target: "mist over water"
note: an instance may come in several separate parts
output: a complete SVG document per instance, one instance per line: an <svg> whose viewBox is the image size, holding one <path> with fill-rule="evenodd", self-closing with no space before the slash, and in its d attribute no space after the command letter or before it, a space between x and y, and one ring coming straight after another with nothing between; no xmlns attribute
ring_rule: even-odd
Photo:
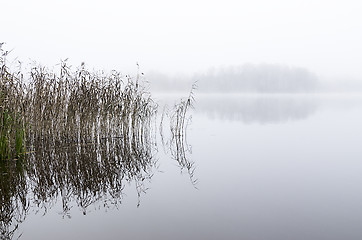
<svg viewBox="0 0 362 240"><path fill-rule="evenodd" d="M247 65L239 67L230 67L191 77L186 81L180 76L175 84L166 77L160 79L169 85L158 84L146 75L129 82L121 95L111 92L124 80L114 73L105 88L99 84L102 75L92 75L81 68L73 76L99 76L91 81L78 82L76 77L66 84L74 88L66 105L77 113L65 111L67 121L64 127L71 130L64 136L48 125L56 126L57 122L47 120L31 130L40 131L31 145L26 162L19 167L15 162L1 166L0 187L2 199L1 228L6 239L21 237L21 239L91 239L123 237L129 239L274 239L278 240L305 239L306 233L309 239L361 239L362 232L359 228L362 193L360 189L362 152L359 144L362 140L360 124L362 120L362 95L346 93L334 94L323 92L318 78L308 70L272 65ZM54 114L46 100L55 96L44 90L29 107L40 112L29 117L37 119L46 114ZM90 92L96 90L103 99L98 108L110 111L115 105L117 112L101 115L93 109L94 104L84 104ZM61 84L63 79L68 82L69 73L48 81L38 71L34 76L38 87ZM153 108L152 119L146 120L131 107L117 105L118 103L129 104L137 109ZM148 82L151 91L138 89L138 83ZM116 122L118 115L131 122ZM71 91L71 87L65 87L63 91ZM44 231L36 226L47 226ZM158 91L152 89L156 84ZM140 96L147 96L146 101Z"/></svg>
<svg viewBox="0 0 362 240"><path fill-rule="evenodd" d="M212 69L206 72L187 76L178 74L173 78L161 73L144 74L138 69L134 77L113 71L108 75L101 71L93 73L87 70L84 64L74 72L64 61L59 76L50 72L45 68L32 68L30 83L20 81L24 75L9 72L11 68L2 67L2 92L7 94L3 103L6 114L19 108L33 126L29 128L25 161L3 161L0 165L1 235L2 239L79 239L122 238L131 239L242 239L275 240L304 239L307 233L309 239L360 239L362 235L358 220L362 216L361 165L362 152L361 147L362 95L325 85L317 75L306 69L272 64L250 64ZM340 93L328 92L333 88Z"/></svg>
<svg viewBox="0 0 362 240"><path fill-rule="evenodd" d="M362 240L362 126L362 2L354 0L334 1L321 0L309 1L302 0L206 1L202 0L166 1L162 0L144 1L72 1L19 0L1 2L0 62L5 64L0 69L0 220L0 240L55 239L149 239L321 240Z"/></svg>
<svg viewBox="0 0 362 240"><path fill-rule="evenodd" d="M291 67L286 65L272 64L246 64L223 67L213 67L206 71L187 75L183 74L169 75L165 73L152 71L146 75L151 89L156 92L171 92L188 91L189 87L192 83L196 82L198 87L198 91L202 93L320 93L353 92L362 92L362 86L358 80L346 78L338 80L321 77L306 68L296 67Z"/></svg>

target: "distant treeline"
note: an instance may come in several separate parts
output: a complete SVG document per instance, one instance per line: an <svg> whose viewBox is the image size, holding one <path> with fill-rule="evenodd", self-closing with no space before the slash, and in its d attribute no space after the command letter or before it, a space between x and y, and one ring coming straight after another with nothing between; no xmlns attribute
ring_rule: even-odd
<svg viewBox="0 0 362 240"><path fill-rule="evenodd" d="M194 76L194 80L198 80L199 84L200 90L208 92L220 91L221 92L307 92L314 91L317 87L317 77L306 69L300 68L296 68L278 65L260 64L261 65L246 64L241 66L220 68L221 69L213 69L203 74L198 74Z"/></svg>
<svg viewBox="0 0 362 240"><path fill-rule="evenodd" d="M190 85L191 82L197 81L198 91L203 92L252 92L259 93L310 92L317 91L320 85L316 75L304 68L290 67L281 65L267 64L243 64L245 65L216 68L211 69L203 73L197 73L191 77L182 79L183 77L171 78L161 74L151 74L151 87L158 91L171 91L186 90L185 87Z"/></svg>

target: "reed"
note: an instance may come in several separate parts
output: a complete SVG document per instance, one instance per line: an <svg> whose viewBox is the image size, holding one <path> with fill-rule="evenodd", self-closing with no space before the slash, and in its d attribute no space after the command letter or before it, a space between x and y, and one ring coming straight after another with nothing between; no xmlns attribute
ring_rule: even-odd
<svg viewBox="0 0 362 240"><path fill-rule="evenodd" d="M4 161L8 159L18 159L22 157L25 151L25 146L24 142L25 138L25 125L23 119L23 113L22 109L23 105L22 98L23 100L23 92L20 86L21 84L20 74L15 73L11 73L9 69L6 65L6 55L0 51L0 122L0 161Z"/></svg>
<svg viewBox="0 0 362 240"><path fill-rule="evenodd" d="M187 126L191 120L191 116L187 116L189 109L193 108L195 103L194 92L197 87L197 82L194 82L191 88L189 95L186 99L182 99L177 103L174 106L171 110L170 117L170 122L171 140L169 143L169 148L172 156L174 160L176 160L181 168L181 170L186 169L189 175L190 179L196 189L197 178L196 180L194 176L195 166L193 161L191 161L187 155L191 153L191 146L187 142Z"/></svg>

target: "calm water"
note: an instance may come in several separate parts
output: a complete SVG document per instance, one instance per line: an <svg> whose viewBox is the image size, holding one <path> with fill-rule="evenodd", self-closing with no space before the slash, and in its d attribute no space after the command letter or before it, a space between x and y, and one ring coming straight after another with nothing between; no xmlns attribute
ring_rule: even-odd
<svg viewBox="0 0 362 240"><path fill-rule="evenodd" d="M120 205L104 204L104 199L97 201L86 208L73 204L71 209L64 215L61 198L55 199L43 207L30 207L29 213L24 222L20 224L16 236L22 233L21 239L244 239L248 240L317 239L362 239L362 96L301 96L286 95L240 96L209 96L197 95L195 109L192 113L192 121L187 130L187 143L192 146L192 153L187 153L187 157L196 167L193 178L172 159L167 149L158 144L157 165L150 180L144 184L145 193L139 195L134 182L126 183ZM197 179L197 183L193 186L192 181Z"/></svg>

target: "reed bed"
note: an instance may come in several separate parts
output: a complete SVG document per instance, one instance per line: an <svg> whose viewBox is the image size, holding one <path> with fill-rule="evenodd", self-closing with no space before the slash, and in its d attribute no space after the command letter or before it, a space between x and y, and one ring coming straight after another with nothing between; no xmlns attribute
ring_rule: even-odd
<svg viewBox="0 0 362 240"><path fill-rule="evenodd" d="M95 141L99 142L100 138L113 137L129 137L130 139L139 137L141 128L139 127L149 123L150 118L157 112L157 106L152 100L149 94L145 90L138 87L138 79L135 81L129 77L123 78L120 73L114 71L107 75L101 72L90 72L82 66L73 73L64 61L61 66L61 75L49 74L44 68L38 67L33 68L31 72L31 80L29 85L27 85L27 107L25 116L25 122L29 122L32 127L29 138L35 140L47 139L55 143L60 142L68 142L85 143Z"/></svg>
<svg viewBox="0 0 362 240"><path fill-rule="evenodd" d="M16 158L20 158L24 154L25 144L24 142L25 138L25 125L23 117L24 110L23 107L23 91L20 77L21 77L20 73L11 73L5 62L5 56L0 50L0 161L4 161L5 159Z"/></svg>
<svg viewBox="0 0 362 240"><path fill-rule="evenodd" d="M29 204L47 211L59 197L62 201L65 216L71 207L69 202L76 203L86 214L86 209L96 202L113 205L120 203L125 182L134 182L139 196L145 191L143 182L151 177L156 160L154 158L154 140L152 136L152 123L157 112L157 105L146 90L140 83L139 77L132 78L115 71L109 73L86 70L84 63L74 71L66 62L61 62L59 74L39 65L32 66L27 78L20 72L11 71L6 62L6 55L2 53L0 61L0 155L0 186L1 196L0 229L1 239L11 239L21 219L25 218Z"/></svg>
<svg viewBox="0 0 362 240"><path fill-rule="evenodd" d="M156 150L155 124L158 107L144 87L137 73L136 77L124 76L115 70L108 73L100 71L89 71L84 64L74 69L65 61L61 62L58 73L35 64L26 75L20 71L13 71L7 66L6 54L0 49L0 228L1 239L12 239L20 223L26 218L30 207L41 209L45 212L60 199L62 203L64 216L67 216L75 203L85 215L89 207L99 203L104 207L118 206L122 200L125 183L134 182L139 197L147 189L145 182L150 181L158 160L154 157ZM178 162L182 169L186 168L193 182L194 168L194 164L188 160L187 154L190 149L186 141L187 111L192 107L194 100L193 92L195 84L188 98L175 105L169 112L171 137L168 141L172 157Z"/></svg>
<svg viewBox="0 0 362 240"><path fill-rule="evenodd" d="M45 140L53 145L61 143L84 143L95 142L99 143L101 139L109 137L122 137L133 143L137 143L136 139L143 141L141 135L147 134L148 128L141 127L148 124L157 111L157 104L153 102L149 93L138 85L139 78L123 77L119 72L113 71L109 74L101 72L89 72L83 65L73 72L66 62L61 63L60 74L56 74L40 66L32 67L29 80L24 81L23 75L11 73L2 60L0 87L0 112L1 116L0 143L1 160L15 158L24 153L24 145L30 146Z"/></svg>

